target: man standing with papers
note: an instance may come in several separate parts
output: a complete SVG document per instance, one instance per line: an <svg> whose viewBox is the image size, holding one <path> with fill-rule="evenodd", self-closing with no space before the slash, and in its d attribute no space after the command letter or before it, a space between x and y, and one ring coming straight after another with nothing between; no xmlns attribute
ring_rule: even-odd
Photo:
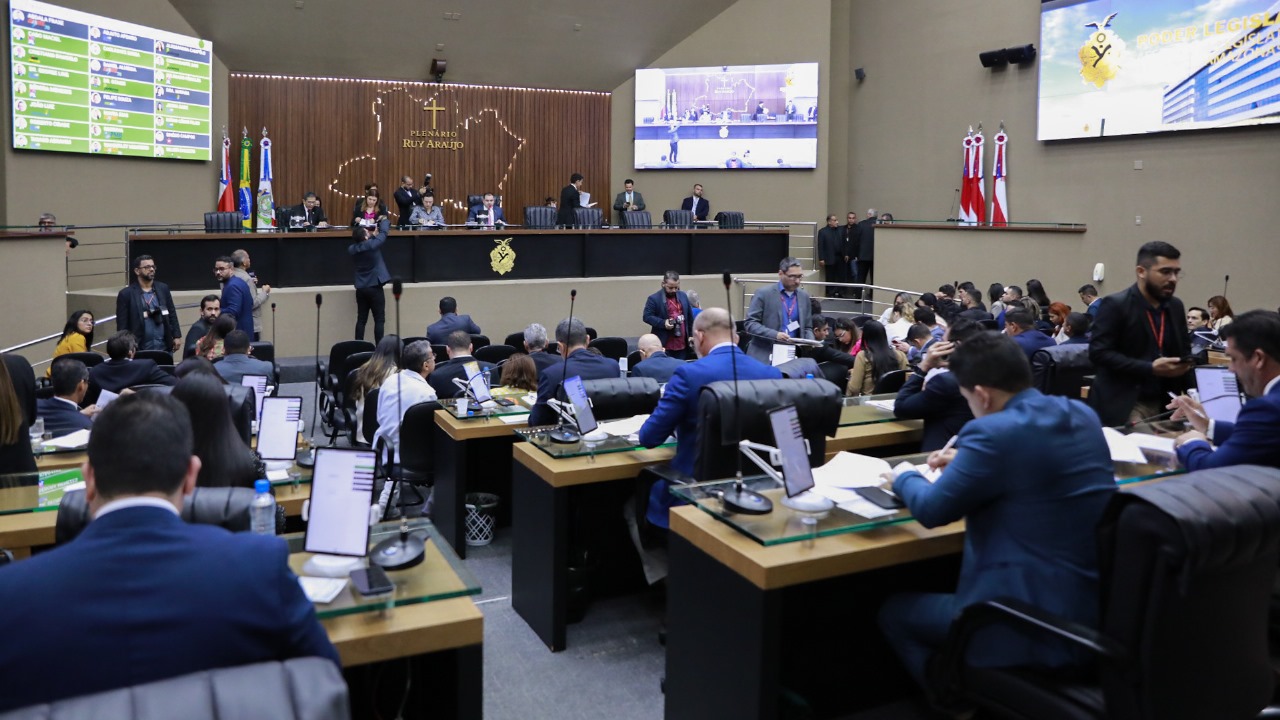
<svg viewBox="0 0 1280 720"><path fill-rule="evenodd" d="M1031 370L1022 351L1009 337L988 332L967 340L952 353L949 367L975 417L960 431L953 448L932 453L928 464L943 471L934 484L905 463L884 476L918 522L929 529L965 519L966 533L963 563L955 594L907 593L890 596L880 610L880 626L913 678L928 689L926 666L930 655L944 644L952 621L966 606L999 597L1018 599L1074 622L1093 627L1098 621L1098 571L1094 529L1115 487L1112 462L1096 414L1081 402L1044 395L1032 388ZM967 662L977 666L1039 665L1057 668L1079 662L1067 646L1037 642L1000 628L986 630L973 644Z"/></svg>
<svg viewBox="0 0 1280 720"><path fill-rule="evenodd" d="M786 257L779 263L779 281L777 285L762 287L754 293L745 319L744 330L750 337L747 353L753 358L765 364L770 364L775 343L792 344L795 338L813 339L810 296L805 290L798 288L805 275L800 261L793 257Z"/></svg>
<svg viewBox="0 0 1280 720"><path fill-rule="evenodd" d="M1253 398L1243 405L1235 422L1216 422L1208 418L1201 403L1184 396L1176 397L1169 407L1177 409L1172 419L1187 419L1195 429L1177 438L1177 453L1180 461L1189 470L1247 464L1280 467L1280 444L1276 440L1280 425L1280 313L1254 309L1235 317L1235 321L1221 328L1220 337L1225 338L1230 372L1235 374L1245 393ZM1218 446L1215 451L1210 442Z"/></svg>

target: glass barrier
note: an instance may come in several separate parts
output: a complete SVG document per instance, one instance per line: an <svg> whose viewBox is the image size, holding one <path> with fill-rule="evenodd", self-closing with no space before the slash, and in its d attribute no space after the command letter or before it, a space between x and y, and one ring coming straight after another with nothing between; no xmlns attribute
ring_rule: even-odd
<svg viewBox="0 0 1280 720"><path fill-rule="evenodd" d="M887 393L883 394L855 396L842 398L842 405L839 423L839 427L845 427L865 425L887 422L897 419L892 409L897 393Z"/></svg>
<svg viewBox="0 0 1280 720"><path fill-rule="evenodd" d="M638 445L635 435L620 436L610 435L604 441L594 442L557 443L551 440L549 434L554 426L515 429L515 433L553 458L571 458L641 450L646 449ZM677 441L672 437L658 447L674 447Z"/></svg>
<svg viewBox="0 0 1280 720"><path fill-rule="evenodd" d="M456 401L452 399L441 400L441 404L446 411L457 419L464 420L486 419L492 417L498 417L529 413L536 398L536 393L514 388L501 386L492 388L491 393L495 398L501 398L513 402L509 406L499 404L495 402L481 405L470 403L460 410Z"/></svg>

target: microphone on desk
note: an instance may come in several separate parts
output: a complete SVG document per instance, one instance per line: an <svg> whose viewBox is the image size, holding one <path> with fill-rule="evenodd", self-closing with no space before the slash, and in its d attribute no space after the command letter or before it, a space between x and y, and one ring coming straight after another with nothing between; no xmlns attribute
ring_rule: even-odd
<svg viewBox="0 0 1280 720"><path fill-rule="evenodd" d="M736 454L737 463L736 480L733 487L723 492L721 498L725 510L734 513L753 515L769 514L773 509L772 501L761 494L744 487L742 465L742 453L740 449ZM741 442L743 434L736 357L739 349L735 345L730 347L734 392L734 411L736 426L736 434L735 445ZM721 276L726 292L726 309L729 314L732 339L735 328L731 310L732 305L730 293L731 278L729 270L725 270Z"/></svg>
<svg viewBox="0 0 1280 720"><path fill-rule="evenodd" d="M565 339L565 346L560 349L565 355L562 378L553 396L558 399L565 381L569 376L569 348L572 331L573 316L577 293L576 289L571 289L570 294L571 299ZM547 435L552 442L566 444L581 442L581 435L577 428L569 428L562 416L558 428Z"/></svg>
<svg viewBox="0 0 1280 720"><path fill-rule="evenodd" d="M320 310L322 303L322 294L317 292L315 297L316 311L315 354L315 367L313 415L311 427L310 442L312 449L312 462L314 462L314 437L317 426L317 416L321 393L320 388ZM274 302L273 304L273 322L274 320Z"/></svg>
<svg viewBox="0 0 1280 720"><path fill-rule="evenodd" d="M395 458L395 474L391 481L395 483L400 495L400 508L401 522L398 534L377 544L370 553L370 562L388 571L395 571L413 567L421 563L425 557L425 540L411 534L406 513L403 483L403 473L399 450L404 438L401 431L394 446ZM403 288L402 278L397 277L392 280L392 290L395 303L396 325L396 335L400 338L400 304ZM401 383L402 379L397 372L396 379L396 393L397 413L403 430L404 415Z"/></svg>

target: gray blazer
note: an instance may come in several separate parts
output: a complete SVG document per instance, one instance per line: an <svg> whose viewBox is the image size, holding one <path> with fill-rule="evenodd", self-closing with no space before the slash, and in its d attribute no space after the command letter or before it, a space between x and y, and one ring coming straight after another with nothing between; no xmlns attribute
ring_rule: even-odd
<svg viewBox="0 0 1280 720"><path fill-rule="evenodd" d="M626 191L617 193L613 207L614 211L618 212L622 212L624 208L626 200ZM633 191L633 204L637 207L633 208L638 211L643 211L646 206L645 202L641 193L637 191Z"/></svg>
<svg viewBox="0 0 1280 720"><path fill-rule="evenodd" d="M745 319L744 328L749 337L748 355L761 362L769 364L776 334L785 331L786 322L778 284L774 283L759 289L754 293ZM813 339L811 322L810 297L804 289L797 289L798 316L802 338Z"/></svg>
<svg viewBox="0 0 1280 720"><path fill-rule="evenodd" d="M214 368L220 376L232 385L239 385L245 375L264 375L268 377L268 384L274 384L274 369L271 363L251 357L242 353L237 354L228 354L214 364Z"/></svg>

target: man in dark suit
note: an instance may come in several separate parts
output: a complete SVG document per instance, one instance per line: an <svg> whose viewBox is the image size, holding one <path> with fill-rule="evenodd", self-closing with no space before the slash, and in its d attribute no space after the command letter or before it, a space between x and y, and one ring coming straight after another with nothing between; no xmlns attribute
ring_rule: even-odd
<svg viewBox="0 0 1280 720"><path fill-rule="evenodd" d="M894 413L897 418L923 420L924 425L920 452L930 452L940 449L970 421L974 416L953 374L947 369L950 356L960 344L984 332L983 328L975 322L959 318L948 330L944 340L933 343L900 389L895 400Z"/></svg>
<svg viewBox="0 0 1280 720"><path fill-rule="evenodd" d="M422 194L414 186L412 178L406 175L402 177L400 186L392 195L397 205L399 214L399 224L402 229L409 225L409 219L415 206L421 207L423 203Z"/></svg>
<svg viewBox="0 0 1280 720"><path fill-rule="evenodd" d="M1101 299L1092 330L1089 355L1096 372L1089 398L1105 426L1114 426L1159 415L1167 400L1168 391L1179 395L1188 385L1187 375L1194 363L1181 361L1191 354L1183 303L1174 296L1181 271L1179 251L1169 243L1154 241L1143 245L1137 254L1136 283L1125 290Z"/></svg>
<svg viewBox="0 0 1280 720"><path fill-rule="evenodd" d="M797 356L810 358L819 363L829 362L841 365L850 370L855 362L855 356L834 347L833 340L829 338L831 330L829 319L822 315L812 315L811 320L813 339L823 343L821 347L802 346L797 349Z"/></svg>
<svg viewBox="0 0 1280 720"><path fill-rule="evenodd" d="M53 362L51 368L51 380L54 397L37 400L38 416L44 419L45 429L55 437L60 437L82 429L92 429L93 417L98 414L97 405L91 405L81 410L80 405L89 390L89 371L81 361L61 356Z"/></svg>
<svg viewBox="0 0 1280 720"><path fill-rule="evenodd" d="M236 321L236 328L244 331L252 336L254 329L253 309L254 299L251 288L243 279L235 275L234 262L230 256L221 256L215 260L215 274L223 286L220 302L221 308L220 314L233 316Z"/></svg>
<svg viewBox="0 0 1280 720"><path fill-rule="evenodd" d="M680 274L673 270L669 270L664 273L661 289L647 298L643 312L643 320L658 338L662 346L671 357L683 359L691 355L690 337L693 318L692 306L686 293L680 290Z"/></svg>
<svg viewBox="0 0 1280 720"><path fill-rule="evenodd" d="M183 360L194 355L196 345L210 330L213 322L220 314L220 299L218 295L209 294L203 297L200 306L200 316L192 325L188 331L184 341Z"/></svg>
<svg viewBox="0 0 1280 720"><path fill-rule="evenodd" d="M662 444L674 433L677 439L676 453L670 466L682 475L693 476L698 443L697 406L702 388L711 382L734 379L735 375L740 381L782 378L781 371L744 355L734 342L734 331L728 311L721 308L706 308L698 315L693 328L695 346L701 359L681 365L673 374L658 405L639 431L639 445L651 448ZM668 512L675 500L668 491L669 481L660 478L651 489L646 517L651 524L661 528L668 528Z"/></svg>
<svg viewBox="0 0 1280 720"><path fill-rule="evenodd" d="M858 273L857 256L860 250L861 226L857 220L856 212L850 211L846 215L846 224L841 228L844 237L845 251L848 256L846 263L846 276L851 283L858 283L863 282ZM860 300L862 296L862 289L855 289L852 296Z"/></svg>
<svg viewBox="0 0 1280 720"><path fill-rule="evenodd" d="M118 292L116 300L117 331L130 331L137 338L142 349L176 352L180 348L182 335L170 289L166 284L155 280L157 270L155 261L150 255L140 255L133 258L132 267L134 281Z"/></svg>
<svg viewBox="0 0 1280 720"><path fill-rule="evenodd" d="M838 218L834 213L826 217L826 226L819 230L817 239L819 267L825 269L825 278L828 282L841 283L849 282L847 272L850 259L850 249L847 242L845 230L838 226ZM840 298L844 297L845 287L834 286L828 288L826 294L832 297Z"/></svg>
<svg viewBox="0 0 1280 720"><path fill-rule="evenodd" d="M1029 360L1038 350L1055 345L1054 339L1035 328L1035 319L1025 310L1018 309L1007 313L1005 333L1023 350Z"/></svg>
<svg viewBox="0 0 1280 720"><path fill-rule="evenodd" d="M539 374L549 367L563 362L563 358L559 354L547 352L548 340L546 328L538 323L531 323L523 332L523 347L533 361Z"/></svg>
<svg viewBox="0 0 1280 720"><path fill-rule="evenodd" d="M556 337L564 362L553 365L542 371L539 376L537 401L531 410L528 424L532 426L555 424L559 416L547 401L554 398L565 400L562 384L565 377L579 376L584 380L620 377L620 368L617 362L587 350L588 340L585 325L581 319L575 317L571 322L567 319L557 324Z"/></svg>
<svg viewBox="0 0 1280 720"><path fill-rule="evenodd" d="M91 369L89 374L90 384L87 400L91 403L95 403L102 389L119 394L124 389L137 385L148 384L175 385L175 377L164 371L153 361L148 359L135 360L136 340L132 334L127 331L121 331L114 334L107 340L106 347L109 359Z"/></svg>
<svg viewBox="0 0 1280 720"><path fill-rule="evenodd" d="M289 214L290 230L320 229L328 228L329 224L315 192L306 192L300 205L290 208Z"/></svg>
<svg viewBox="0 0 1280 720"><path fill-rule="evenodd" d="M1177 409L1174 419L1187 419L1195 429L1177 438L1178 458L1188 471L1245 464L1280 467L1280 443L1275 442L1280 430L1280 313L1262 310L1253 310L1236 316L1233 322L1222 327L1219 334L1226 341L1226 353L1231 361L1229 370L1238 378L1240 386L1251 399L1243 405L1234 423L1209 421L1200 403L1184 395L1175 399L1171 406Z"/></svg>
<svg viewBox="0 0 1280 720"><path fill-rule="evenodd" d="M91 436L84 472L85 495L94 518L75 540L19 563L0 567L0 606L7 608L0 623L0 711L145 683L211 669L310 656L341 662L287 562L288 549L281 540L185 522L178 516L185 496L193 491L202 462L191 454L193 434L188 413L178 399L151 393L121 397L103 412L103 421ZM73 598L93 598L59 614L56 622L31 622Z"/></svg>
<svg viewBox="0 0 1280 720"><path fill-rule="evenodd" d="M460 330L470 334L481 334L482 330L473 320L469 314L458 315L457 310L457 300L449 295L441 298L438 304L440 319L427 327L426 334L431 344L440 345L446 343L446 339L453 333Z"/></svg>
<svg viewBox="0 0 1280 720"><path fill-rule="evenodd" d="M684 364L683 360L670 357L664 352L659 338L653 334L645 334L638 339L637 348L643 359L630 369L631 377L649 377L654 379L659 383L666 383L677 368Z"/></svg>
<svg viewBox="0 0 1280 720"><path fill-rule="evenodd" d="M744 330L750 337L747 353L761 363L770 364L773 347L778 342L789 343L792 338L813 339L810 296L799 286L805 275L799 260L793 257L786 257L779 263L779 284L761 287L753 295L744 324Z"/></svg>
<svg viewBox="0 0 1280 720"><path fill-rule="evenodd" d="M692 212L695 220L699 221L703 221L707 220L710 208L709 201L703 197L703 186L700 184L694 184L691 196L685 198L682 202L681 209Z"/></svg>
<svg viewBox="0 0 1280 720"><path fill-rule="evenodd" d="M449 358L446 362L438 364L427 378L428 383L435 392L438 398L445 399L459 396L464 392L452 381L456 379L467 380L465 363L476 362L482 372L493 368L493 363L478 361L472 355L473 350L470 334L464 330L455 330L446 337L444 342Z"/></svg>
<svg viewBox="0 0 1280 720"><path fill-rule="evenodd" d="M497 227L506 225L503 209L496 205L496 196L491 193L485 193L481 203L470 208L467 222L490 227Z"/></svg>
<svg viewBox="0 0 1280 720"><path fill-rule="evenodd" d="M584 179L583 175L575 172L571 176L569 185L561 190L557 215L557 224L566 227L571 227L578 224L576 210L582 206L580 192Z"/></svg>
<svg viewBox="0 0 1280 720"><path fill-rule="evenodd" d="M271 363L250 357L251 345L248 335L237 329L228 334L224 341L224 356L213 366L218 374L231 385L240 385L244 375L265 375L271 382L275 371Z"/></svg>
<svg viewBox="0 0 1280 720"><path fill-rule="evenodd" d="M384 217L379 222L376 231L372 232L366 227L356 225L353 229L353 241L348 247L348 252L353 258L357 308L357 317L354 334L354 339L363 340L368 316L372 310L374 325L374 342L380 341L384 333L385 323L385 295L383 287L391 279L380 249L386 243L389 221Z"/></svg>
<svg viewBox="0 0 1280 720"><path fill-rule="evenodd" d="M859 224L856 273L856 282L868 284L873 283L873 272L875 245L875 226L877 222L876 210L872 208L868 210L868 215Z"/></svg>
<svg viewBox="0 0 1280 720"><path fill-rule="evenodd" d="M624 181L624 191L617 194L613 206L613 210L618 213L629 211L643 211L646 206L642 194L634 190L634 181L629 178Z"/></svg>
<svg viewBox="0 0 1280 720"><path fill-rule="evenodd" d="M964 607L1002 596L1018 600L1075 623L1096 627L1099 612L1098 561L1094 530L1115 488L1112 460L1096 414L1081 403L1061 397L1045 396L1031 387L1031 370L1022 352L1010 338L985 331L961 344L950 357L950 369L976 418L964 425L953 448L930 455L929 466L943 470L932 484L911 465L903 463L884 476L918 522L929 529L962 520L966 522L965 548L957 590L953 594L907 593L890 596L879 611L883 634L918 683L927 687L925 668L930 655L944 643L951 623ZM1057 668L1081 662L1069 646L1000 629L980 631L966 660L976 666L1040 665Z"/></svg>

